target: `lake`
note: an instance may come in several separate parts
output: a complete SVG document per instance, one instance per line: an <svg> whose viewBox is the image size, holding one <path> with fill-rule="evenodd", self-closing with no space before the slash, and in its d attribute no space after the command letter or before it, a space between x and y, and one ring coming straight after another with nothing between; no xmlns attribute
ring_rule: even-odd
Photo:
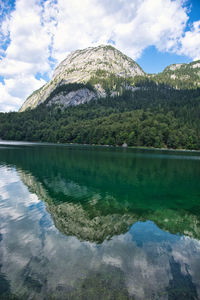
<svg viewBox="0 0 200 300"><path fill-rule="evenodd" d="M166 151L68 145L60 145L8 142L0 142L0 299L48 299L115 299L130 299L141 300L145 299L194 300L200 299L200 152Z"/></svg>

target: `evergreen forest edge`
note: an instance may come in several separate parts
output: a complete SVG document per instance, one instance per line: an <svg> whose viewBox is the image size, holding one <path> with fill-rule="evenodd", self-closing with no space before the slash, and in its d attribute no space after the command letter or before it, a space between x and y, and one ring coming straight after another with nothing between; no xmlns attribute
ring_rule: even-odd
<svg viewBox="0 0 200 300"><path fill-rule="evenodd" d="M122 92L119 96L113 97L109 96L80 105L64 108L54 105L48 106L48 100L32 110L28 110L24 112L18 112L0 113L0 138L6 140L30 141L39 142L64 143L73 143L103 145L121 145L126 142L128 146L182 149L200 149L200 88L178 89L168 86L162 83L158 84L150 80L142 83L137 83L140 89L136 91L126 90ZM66 93L74 89L82 88L85 85L75 84L65 85ZM85 87L93 89L88 83ZM60 91L64 92L63 86Z"/></svg>

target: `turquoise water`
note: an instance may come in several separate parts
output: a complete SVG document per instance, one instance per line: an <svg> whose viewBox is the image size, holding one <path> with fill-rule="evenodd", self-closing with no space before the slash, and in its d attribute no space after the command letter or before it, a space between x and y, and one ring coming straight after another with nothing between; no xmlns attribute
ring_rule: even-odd
<svg viewBox="0 0 200 300"><path fill-rule="evenodd" d="M179 152L82 146L21 143L1 143L0 142L0 299L143 299L196 299L200 299L200 152Z"/></svg>

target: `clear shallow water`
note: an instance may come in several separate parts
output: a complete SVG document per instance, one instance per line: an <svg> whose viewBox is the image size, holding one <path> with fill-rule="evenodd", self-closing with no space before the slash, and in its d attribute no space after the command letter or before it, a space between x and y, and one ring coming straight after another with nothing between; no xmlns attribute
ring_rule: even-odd
<svg viewBox="0 0 200 300"><path fill-rule="evenodd" d="M200 299L200 154L187 152L155 151L73 146L26 144L28 143L0 143L0 299L146 299Z"/></svg>

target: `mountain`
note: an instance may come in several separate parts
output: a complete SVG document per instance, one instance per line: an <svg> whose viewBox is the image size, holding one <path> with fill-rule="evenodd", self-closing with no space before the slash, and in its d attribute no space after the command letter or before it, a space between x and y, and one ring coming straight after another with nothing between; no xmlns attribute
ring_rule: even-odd
<svg viewBox="0 0 200 300"><path fill-rule="evenodd" d="M87 102L93 99L107 96L105 85L105 78L108 82L110 78L112 82L110 88L111 93L115 95L119 92L119 88L122 87L126 88L125 82L127 78L133 78L136 76L145 76L145 73L139 65L130 58L111 46L106 46L102 45L97 47L90 47L83 50L78 50L73 52L63 61L59 65L55 70L51 80L41 88L30 95L20 109L21 112L29 108L33 109L38 105L44 102L48 99L50 104L53 103L61 104L65 106L74 105ZM88 83L92 83L90 85L83 86ZM68 84L74 84L69 88Z"/></svg>
<svg viewBox="0 0 200 300"><path fill-rule="evenodd" d="M200 150L200 60L189 64L175 64L167 67L161 74L146 74L133 60L111 46L100 46L76 51L71 54L56 68L51 81L31 95L25 102L19 112L0 113L0 139L14 140L37 141L59 143L71 143L122 146L125 142L128 146Z"/></svg>
<svg viewBox="0 0 200 300"><path fill-rule="evenodd" d="M180 64L173 64L165 68L163 72L156 75L150 75L149 77L151 78L158 83L163 83L167 85L171 86L177 89L185 89L196 88L200 87L200 60L188 64L184 63Z"/></svg>
<svg viewBox="0 0 200 300"><path fill-rule="evenodd" d="M97 47L91 47L81 50L75 51L68 55L66 59L60 63L54 72L51 80L38 90L34 91L26 100L19 111L22 112L28 109L33 109L40 104L45 102L48 106L57 105L64 107L73 106L89 102L95 99L104 98L108 96L118 96L126 90L130 90L134 92L141 87L145 88L149 88L149 83L162 84L177 89L192 89L200 87L200 61L196 61L188 64L173 64L165 68L164 71L158 74L146 74L138 64L130 58L112 46L101 45Z"/></svg>

